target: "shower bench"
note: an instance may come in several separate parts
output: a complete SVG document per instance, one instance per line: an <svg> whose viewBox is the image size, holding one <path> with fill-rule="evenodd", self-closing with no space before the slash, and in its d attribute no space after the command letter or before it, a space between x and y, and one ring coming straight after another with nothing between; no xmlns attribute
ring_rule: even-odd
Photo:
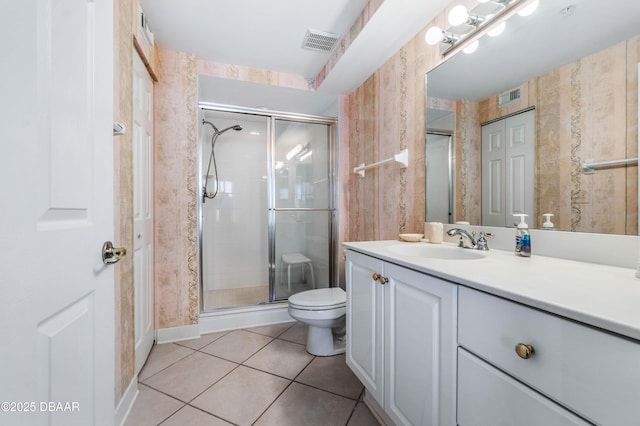
<svg viewBox="0 0 640 426"><path fill-rule="evenodd" d="M287 278L288 288L289 294L291 291L291 266L301 266L302 268L303 280L304 278L305 266L308 266L310 271L312 287L315 289L315 283L312 262L309 258L299 253L292 253L288 254L283 254L281 258L282 264L287 265Z"/></svg>

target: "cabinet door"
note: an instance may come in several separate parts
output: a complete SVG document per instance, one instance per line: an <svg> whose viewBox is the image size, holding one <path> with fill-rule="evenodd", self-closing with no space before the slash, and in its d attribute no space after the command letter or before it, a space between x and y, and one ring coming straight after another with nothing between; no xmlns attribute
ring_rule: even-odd
<svg viewBox="0 0 640 426"><path fill-rule="evenodd" d="M383 330L383 294L381 285L372 279L374 273L383 274L383 261L351 251L347 251L346 275L347 289L347 341L346 362L367 389L368 393L374 398L379 405L383 407L383 349L384 345Z"/></svg>
<svg viewBox="0 0 640 426"><path fill-rule="evenodd" d="M396 425L434 425L439 426L456 425L456 328L457 285L437 278L391 264L385 262L385 276L390 280L385 286L385 335L389 337L386 343L385 366L387 386L385 400L385 410Z"/></svg>

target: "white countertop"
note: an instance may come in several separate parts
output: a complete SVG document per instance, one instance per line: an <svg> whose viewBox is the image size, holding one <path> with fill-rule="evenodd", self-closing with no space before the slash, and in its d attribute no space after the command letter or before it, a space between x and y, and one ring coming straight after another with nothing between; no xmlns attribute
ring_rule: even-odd
<svg viewBox="0 0 640 426"><path fill-rule="evenodd" d="M484 258L468 260L448 260L396 254L388 248L394 245L410 245L430 243L408 243L395 240L383 241L355 242L342 243L347 248L469 287L489 293L625 336L640 341L640 279L635 277L635 270L631 269L534 255L529 258L518 257L512 252L493 249L484 253ZM465 250L450 243L442 243L453 250Z"/></svg>

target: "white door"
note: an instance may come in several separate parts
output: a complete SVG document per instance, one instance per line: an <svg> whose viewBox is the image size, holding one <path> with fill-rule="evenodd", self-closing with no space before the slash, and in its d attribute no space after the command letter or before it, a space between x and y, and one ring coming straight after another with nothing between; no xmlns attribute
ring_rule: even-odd
<svg viewBox="0 0 640 426"><path fill-rule="evenodd" d="M146 360L153 344L154 338L154 326L153 263L153 140L153 82L137 52L134 52L134 71L133 80L134 102L133 141L134 201L134 254L135 322L135 344L136 374L140 371Z"/></svg>
<svg viewBox="0 0 640 426"><path fill-rule="evenodd" d="M0 424L23 425L91 425L114 424L114 266L104 266L101 256L102 243L113 238L113 31L113 2L108 0L3 1L0 17L0 53L3 65L0 69L0 201L0 242L3 252L0 258Z"/></svg>
<svg viewBox="0 0 640 426"><path fill-rule="evenodd" d="M529 226L534 227L536 222L534 215L534 175L535 141L535 110L526 112L509 117L505 121L505 132L507 149L505 162L507 175L506 184L506 226L518 221L512 214L527 214Z"/></svg>
<svg viewBox="0 0 640 426"><path fill-rule="evenodd" d="M506 149L505 138L505 127L503 121L498 121L482 126L482 225L487 226L505 226L505 153Z"/></svg>
<svg viewBox="0 0 640 426"><path fill-rule="evenodd" d="M531 227L535 225L534 208L535 120L535 111L531 110L482 126L482 224L486 226L511 226L520 221L512 215L523 213L528 215L527 221Z"/></svg>

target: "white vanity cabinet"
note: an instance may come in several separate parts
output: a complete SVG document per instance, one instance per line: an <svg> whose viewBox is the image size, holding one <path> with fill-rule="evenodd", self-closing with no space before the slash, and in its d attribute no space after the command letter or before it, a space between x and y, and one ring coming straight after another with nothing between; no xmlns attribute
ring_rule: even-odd
<svg viewBox="0 0 640 426"><path fill-rule="evenodd" d="M482 424L561 425L586 423L568 410L595 424L608 425L640 425L640 343L545 312L461 286L459 290L458 319L458 340L460 347L458 361L458 423L462 426Z"/></svg>
<svg viewBox="0 0 640 426"><path fill-rule="evenodd" d="M347 349L346 362L366 387L368 393L384 411L385 415L396 425L422 425L447 426L456 424L456 322L457 288L455 284L353 251L348 250L346 268L347 292Z"/></svg>

